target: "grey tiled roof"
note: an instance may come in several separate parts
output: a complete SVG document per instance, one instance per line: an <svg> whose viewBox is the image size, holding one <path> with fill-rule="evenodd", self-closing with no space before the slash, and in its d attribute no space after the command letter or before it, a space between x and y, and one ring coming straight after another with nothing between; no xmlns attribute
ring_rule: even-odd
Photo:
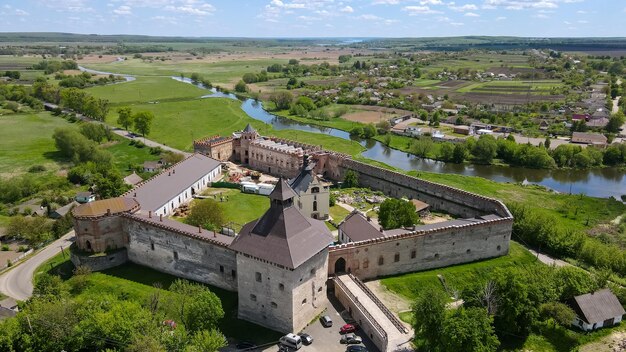
<svg viewBox="0 0 626 352"><path fill-rule="evenodd" d="M295 193L282 178L270 195L271 203L270 209L260 218L244 225L240 233L229 247L238 252L252 256L291 269L296 268L321 251L333 242L333 237L328 229L322 221L306 217L292 204Z"/></svg>
<svg viewBox="0 0 626 352"><path fill-rule="evenodd" d="M294 178L288 181L291 188L298 194L306 191L311 183L315 178L312 171L316 165L314 162L309 164L304 164L299 174Z"/></svg>
<svg viewBox="0 0 626 352"><path fill-rule="evenodd" d="M346 217L339 225L339 229L348 237L355 242L378 238L386 235L368 221L364 215L357 211L354 211Z"/></svg>
<svg viewBox="0 0 626 352"><path fill-rule="evenodd" d="M603 289L592 293L586 294L574 297L574 301L575 309L581 318L590 324L601 322L605 320L624 315L626 312L614 294L608 289Z"/></svg>
<svg viewBox="0 0 626 352"><path fill-rule="evenodd" d="M248 123L242 132L248 133L255 132L257 131Z"/></svg>
<svg viewBox="0 0 626 352"><path fill-rule="evenodd" d="M220 161L196 153L182 161L165 170L156 176L139 185L125 194L124 196L135 198L140 204L143 211L156 210L182 192L186 188L191 186L198 180L220 165Z"/></svg>

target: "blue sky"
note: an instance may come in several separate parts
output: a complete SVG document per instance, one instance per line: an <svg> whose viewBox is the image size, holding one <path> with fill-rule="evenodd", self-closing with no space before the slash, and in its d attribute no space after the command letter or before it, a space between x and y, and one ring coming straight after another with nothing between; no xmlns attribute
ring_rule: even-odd
<svg viewBox="0 0 626 352"><path fill-rule="evenodd" d="M246 1L204 0L0 0L0 32L66 32L92 34L134 34L180 36L293 37L411 37L477 35L505 35L543 37L626 36L626 0L458 0L454 1L434 0L254 0Z"/></svg>

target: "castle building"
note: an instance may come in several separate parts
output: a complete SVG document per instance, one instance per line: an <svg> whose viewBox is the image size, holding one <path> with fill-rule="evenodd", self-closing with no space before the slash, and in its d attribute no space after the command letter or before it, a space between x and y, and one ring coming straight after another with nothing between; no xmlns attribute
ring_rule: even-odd
<svg viewBox="0 0 626 352"><path fill-rule="evenodd" d="M326 300L326 287L328 255L328 247L333 241L333 237L323 222L303 215L295 206L294 201L297 195L282 178L269 197L271 202L270 209L260 218L245 225L230 247L237 252L239 311L239 317L279 331L299 331L323 310Z"/></svg>
<svg viewBox="0 0 626 352"><path fill-rule="evenodd" d="M330 193L329 188L329 184L322 181L315 173L315 163L309 163L305 156L303 166L301 172L294 178L289 181L289 185L297 194L295 201L300 211L307 216L316 219L326 220L329 216Z"/></svg>
<svg viewBox="0 0 626 352"><path fill-rule="evenodd" d="M226 161L230 160L233 156L233 152L232 137L211 136L203 139L197 140L193 142L194 150L196 152L210 157L216 160L222 161Z"/></svg>

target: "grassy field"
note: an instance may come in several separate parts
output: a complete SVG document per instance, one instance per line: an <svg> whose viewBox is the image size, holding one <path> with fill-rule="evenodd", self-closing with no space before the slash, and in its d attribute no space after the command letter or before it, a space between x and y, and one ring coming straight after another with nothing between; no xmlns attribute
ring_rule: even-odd
<svg viewBox="0 0 626 352"><path fill-rule="evenodd" d="M338 224L345 219L346 216L350 214L350 212L344 208L338 205L336 205L329 208L330 215L332 218L334 223Z"/></svg>
<svg viewBox="0 0 626 352"><path fill-rule="evenodd" d="M548 80L546 81L501 81L479 82L468 85L458 89L457 92L464 93L474 93L472 92L499 94L526 94L529 92L533 95L546 95L550 94L553 88L558 88L563 86L562 82Z"/></svg>
<svg viewBox="0 0 626 352"><path fill-rule="evenodd" d="M61 118L53 116L46 111L34 114L19 114L0 116L0 162L0 176L9 176L26 172L32 165L43 165L49 170L55 170L67 164L57 151L52 136L54 129L61 127L75 126Z"/></svg>
<svg viewBox="0 0 626 352"><path fill-rule="evenodd" d="M526 266L543 265L529 252L516 242L511 242L509 254L498 258L485 260L477 262L420 272L406 274L385 278L381 280L381 284L391 291L396 293L411 300L415 299L418 293L426 287L434 287L443 291L444 289L437 276L442 275L445 279L449 288L453 290L461 291L470 285L487 278L494 269L499 268L504 268L512 266Z"/></svg>
<svg viewBox="0 0 626 352"><path fill-rule="evenodd" d="M250 72L257 73L271 65L277 63L283 64L288 62L286 59L279 59L265 58L245 60L229 60L226 57L224 61L218 62L206 62L190 60L181 62L179 61L155 61L151 63L140 59L129 59L124 61L108 63L96 63L84 64L88 68L108 72L120 73L143 76L179 76L184 73L187 77L194 73L198 73L214 83L223 84L229 84L236 83L245 73Z"/></svg>
<svg viewBox="0 0 626 352"><path fill-rule="evenodd" d="M100 98L109 100L114 105L127 105L150 102L174 101L184 99L193 99L209 93L207 90L199 88L191 84L186 84L175 80L169 77L140 77L134 81L118 84L94 87L86 89L86 91Z"/></svg>
<svg viewBox="0 0 626 352"><path fill-rule="evenodd" d="M156 289L154 285L159 284L166 290L178 277L163 273L138 265L129 263L115 268L100 272L89 274L87 288L82 294L105 292L130 300L142 302L148 302L150 296ZM237 293L206 285L212 291L220 298L225 316L219 323L220 330L227 336L239 340L250 340L256 343L276 341L282 334L249 322L237 319ZM45 272L60 274L63 278L71 280L70 276L73 266L67 258L59 254L38 268L35 275ZM164 299L170 298L175 300L177 295L163 290Z"/></svg>
<svg viewBox="0 0 626 352"><path fill-rule="evenodd" d="M528 61L528 57L520 54L500 54L494 53L490 54L484 53L467 53L465 55L441 59L432 64L427 66L422 69L424 71L439 71L445 69L449 70L464 69L486 70L490 68L499 67L503 65L514 68L530 68Z"/></svg>
<svg viewBox="0 0 626 352"><path fill-rule="evenodd" d="M233 223L233 226L236 232L239 232L242 226L247 223L260 217L268 209L270 204L267 196L244 193L236 189L216 188L210 188L204 193L211 195L217 195L216 200L219 201L221 197L228 198L228 200L220 203L222 206L226 215L226 220Z"/></svg>
<svg viewBox="0 0 626 352"><path fill-rule="evenodd" d="M113 155L113 160L115 165L122 174L127 176L130 172L130 167L138 166L142 165L145 161L155 161L159 159L159 155L150 154L150 148L147 147L139 148L129 145L129 141L122 137L115 135L115 139L104 147L104 148Z"/></svg>

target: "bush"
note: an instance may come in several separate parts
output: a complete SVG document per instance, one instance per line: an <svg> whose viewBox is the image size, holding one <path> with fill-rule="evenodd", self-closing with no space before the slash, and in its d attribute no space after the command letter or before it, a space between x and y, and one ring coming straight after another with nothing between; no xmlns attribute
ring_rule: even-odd
<svg viewBox="0 0 626 352"><path fill-rule="evenodd" d="M7 244L4 244L3 246L2 244L1 251L9 251L10 249L8 245Z"/></svg>
<svg viewBox="0 0 626 352"><path fill-rule="evenodd" d="M33 165L35 166L31 166L28 170L29 173L36 173L46 171L46 170L45 166L41 165Z"/></svg>

